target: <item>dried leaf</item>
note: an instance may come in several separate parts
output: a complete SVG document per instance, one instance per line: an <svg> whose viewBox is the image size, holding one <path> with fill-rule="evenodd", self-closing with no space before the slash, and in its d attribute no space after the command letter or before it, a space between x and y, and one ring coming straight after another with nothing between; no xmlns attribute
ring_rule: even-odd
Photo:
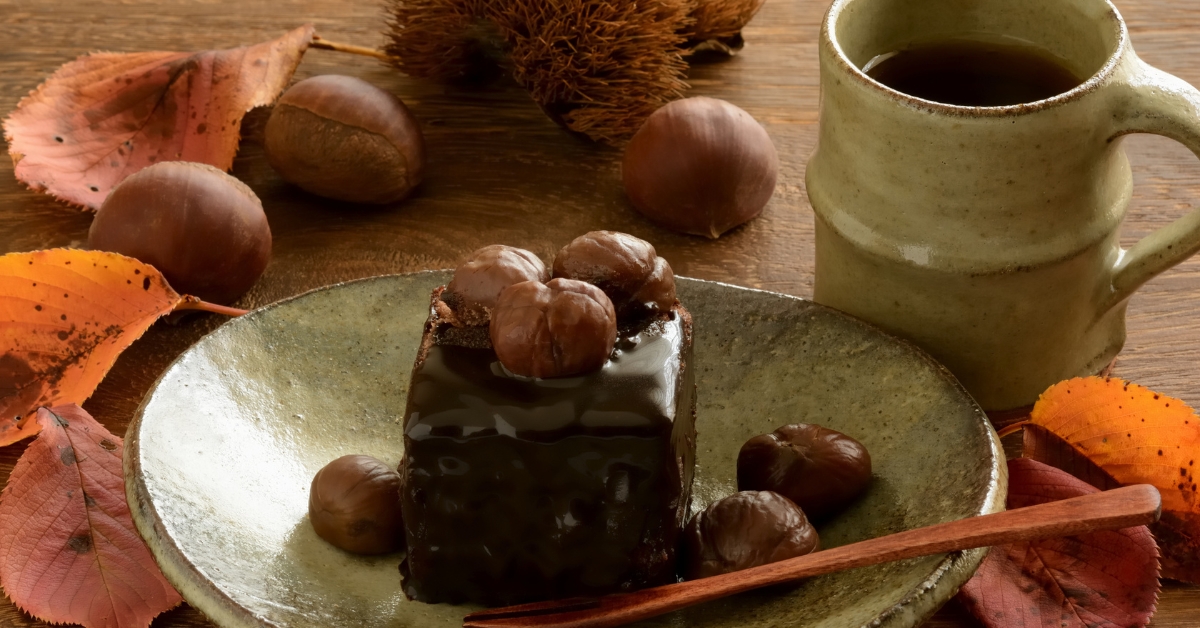
<svg viewBox="0 0 1200 628"><path fill-rule="evenodd" d="M1157 552L1153 538L1145 526L1113 531L1101 531L1078 536L993 547L974 577L962 587L959 598L976 618L989 628L1123 628L1147 625L1154 612L1159 589ZM1060 470L1027 458L1009 460L1009 490L1007 507L1011 509L1045 503L1096 492L1098 490Z"/></svg>
<svg viewBox="0 0 1200 628"><path fill-rule="evenodd" d="M1055 385L1041 395L1031 414L1032 429L1027 428L1025 434L1026 455L1060 467L1099 487L1145 483L1155 485L1163 495L1163 519L1153 527L1164 556L1163 572L1166 577L1200 583L1200 495L1195 477L1197 461L1200 457L1200 418L1182 401L1118 379L1090 377L1072 379ZM1077 460L1075 454L1087 460L1089 464Z"/></svg>
<svg viewBox="0 0 1200 628"><path fill-rule="evenodd" d="M36 435L40 432L41 428L40 424L34 419L35 414L28 413L23 416L14 417L11 421L4 420L0 420L0 447L4 447Z"/></svg>
<svg viewBox="0 0 1200 628"><path fill-rule="evenodd" d="M81 624L88 628L145 628L155 616L181 603L181 597L164 578L134 526L126 499L122 470L122 442L76 405L37 410L36 418L43 431L19 459L0 498L0 585L19 608L47 622Z"/></svg>
<svg viewBox="0 0 1200 628"><path fill-rule="evenodd" d="M64 201L97 210L111 188L127 176L158 161L194 161L229 170L236 152L242 118L249 109L273 102L290 80L314 33L311 24L292 31L277 40L229 50L195 52L93 53L66 64L20 103L4 124L17 178L36 191L46 191Z"/></svg>
<svg viewBox="0 0 1200 628"><path fill-rule="evenodd" d="M21 417L38 407L82 402L88 398L122 352L162 315L171 311L182 300L153 267L117 254L94 251L57 249L27 253L16 253L0 256L0 442L13 442L37 432L36 425L22 424Z"/></svg>

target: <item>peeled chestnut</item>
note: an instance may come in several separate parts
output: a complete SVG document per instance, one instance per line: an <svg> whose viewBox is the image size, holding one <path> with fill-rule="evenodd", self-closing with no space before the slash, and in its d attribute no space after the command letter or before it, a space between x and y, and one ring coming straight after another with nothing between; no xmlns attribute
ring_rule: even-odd
<svg viewBox="0 0 1200 628"><path fill-rule="evenodd" d="M526 250L503 245L490 245L477 250L456 269L453 277L442 297L464 323L471 325L486 323L501 291L513 284L528 281L544 282L550 279L549 273L542 261L534 254Z"/></svg>
<svg viewBox="0 0 1200 628"><path fill-rule="evenodd" d="M151 265L161 272L175 291L220 304L231 303L247 291L263 273L270 259L272 237L261 202L251 189L235 178L209 165L185 162L161 162L134 173L112 189L96 215L87 237L90 249L120 253Z"/></svg>
<svg viewBox="0 0 1200 628"><path fill-rule="evenodd" d="M608 295L619 315L644 312L660 312L669 310L676 301L674 274L666 260L658 256L653 246L648 242L627 234L613 231L593 231L578 237L561 249L556 256L553 265L553 276L579 280L598 286Z"/></svg>
<svg viewBox="0 0 1200 628"><path fill-rule="evenodd" d="M813 424L796 424L780 427L772 433L756 436L742 446L737 459L738 490L767 490L780 493L801 507L812 520L821 521L837 513L864 492L871 480L871 458L865 447L858 441L837 431Z"/></svg>
<svg viewBox="0 0 1200 628"><path fill-rule="evenodd" d="M683 577L690 580L723 574L811 553L819 548L819 536L801 509L782 495L767 491L744 491L714 502L694 516L684 531L681 568Z"/></svg>
<svg viewBox="0 0 1200 628"><path fill-rule="evenodd" d="M382 204L400 201L421 182L425 160L423 138L418 123L399 98L361 79L339 75L320 75L298 82L280 97L265 126L265 152L268 162L284 179L316 195L348 202Z"/></svg>
<svg viewBox="0 0 1200 628"><path fill-rule="evenodd" d="M338 548L354 553L367 555L388 553L404 548L404 538L400 501L400 474L378 459L363 455L347 455L332 461L318 472L312 481L309 504L309 516L315 531L320 537Z"/></svg>
<svg viewBox="0 0 1200 628"><path fill-rule="evenodd" d="M622 170L625 190L634 207L652 221L671 230L713 238L759 215L774 192L779 162L775 148L765 129L742 109L725 101L704 97L693 97L668 103L652 114L629 142L625 152Z"/></svg>
<svg viewBox="0 0 1200 628"><path fill-rule="evenodd" d="M500 295L492 314L489 331L494 350L502 365L514 374L540 378L566 377L593 371L603 366L612 352L616 338L616 316L611 302L604 292L591 284L569 279L554 279L546 283L528 281L508 286Z"/></svg>

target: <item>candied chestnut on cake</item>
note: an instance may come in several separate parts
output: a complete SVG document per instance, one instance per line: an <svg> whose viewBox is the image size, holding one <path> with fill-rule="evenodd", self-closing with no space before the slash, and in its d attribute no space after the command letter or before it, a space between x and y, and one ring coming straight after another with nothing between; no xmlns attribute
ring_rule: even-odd
<svg viewBox="0 0 1200 628"><path fill-rule="evenodd" d="M670 309L676 301L674 274L666 260L658 256L654 247L648 242L624 233L609 231L593 231L578 237L559 251L553 263L553 277L581 280L600 287L610 298L618 313L625 316L659 313Z"/></svg>
<svg viewBox="0 0 1200 628"><path fill-rule="evenodd" d="M780 493L802 508L807 515L816 522L828 519L843 509L866 490L871 480L871 458L865 447L858 441L840 432L814 424L794 424L781 427L772 433L757 436L744 443L737 460L738 490L767 490Z"/></svg>
<svg viewBox="0 0 1200 628"><path fill-rule="evenodd" d="M531 280L510 286L500 294L489 326L490 338L500 363L516 374L534 377L562 377L587 373L600 369L611 355L616 339L616 317L611 301L599 288L584 282L566 279L555 279L546 284Z"/></svg>
<svg viewBox="0 0 1200 628"><path fill-rule="evenodd" d="M508 286L525 281L546 282L551 276L541 260L529 251L505 245L489 245L477 250L455 270L454 276L442 296L444 302L464 324L473 325L486 324L500 294Z"/></svg>
<svg viewBox="0 0 1200 628"><path fill-rule="evenodd" d="M681 573L688 580L714 576L804 555L820 549L818 534L801 509L785 497L771 491L743 491L714 502L694 516L684 532Z"/></svg>
<svg viewBox="0 0 1200 628"><path fill-rule="evenodd" d="M695 453L691 316L674 297L673 275L669 280L670 300L655 297L656 312L622 313L596 275L578 279L538 277L536 257L516 250L502 254L477 252L471 259L508 259L503 264L460 265L451 284L435 290L411 380L405 417L402 506L408 553L401 567L405 594L422 602L500 605L552 598L605 594L671 582L675 577L677 541L688 511ZM469 297L482 305L473 316L461 316ZM467 279L488 289L469 292Z"/></svg>

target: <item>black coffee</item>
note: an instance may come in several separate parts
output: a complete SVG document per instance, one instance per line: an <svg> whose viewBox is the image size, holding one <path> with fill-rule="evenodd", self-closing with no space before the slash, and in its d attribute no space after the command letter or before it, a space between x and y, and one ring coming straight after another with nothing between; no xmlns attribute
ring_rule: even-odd
<svg viewBox="0 0 1200 628"><path fill-rule="evenodd" d="M1083 82L1050 53L1032 45L1002 44L969 40L950 40L910 48L876 57L863 69L875 80L898 91L927 100L953 105L993 107L1032 102L1058 95L1079 85Z"/></svg>

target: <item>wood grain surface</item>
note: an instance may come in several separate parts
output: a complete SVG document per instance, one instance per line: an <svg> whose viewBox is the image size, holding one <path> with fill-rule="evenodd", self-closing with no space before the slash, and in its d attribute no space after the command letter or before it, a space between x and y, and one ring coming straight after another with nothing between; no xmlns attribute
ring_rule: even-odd
<svg viewBox="0 0 1200 628"><path fill-rule="evenodd" d="M429 156L426 180L413 198L395 207L367 209L316 199L281 181L263 159L260 140L263 114L249 115L233 172L261 196L274 234L274 255L266 274L239 305L251 308L341 280L450 266L481 244L504 243L525 247L546 258L575 236L594 228L626 231L651 241L680 274L807 296L812 294L813 216L804 191L803 170L816 138L818 90L816 38L827 0L769 0L745 33L748 46L728 62L694 67L691 94L721 97L741 106L765 125L779 150L782 170L778 190L761 218L715 241L674 234L652 226L630 209L619 188L619 151L579 142L546 119L520 88L503 81L475 89L411 80L371 59L322 50L309 51L296 77L342 72L366 79L403 97L423 125ZM308 21L327 39L370 46L381 45L384 14L378 0L0 0L0 112L6 112L60 65L88 51L193 50L249 44L273 38ZM1195 384L1200 343L1200 259L1192 259L1151 282L1138 293L1129 308L1129 337L1114 374L1181 398L1195 407L1200 403L1200 386ZM1132 137L1126 145L1134 166L1136 192L1123 233L1127 244L1180 215L1200 199L1200 165L1187 149L1159 137ZM155 326L125 354L85 407L113 431L121 434L145 392L173 358L221 322L217 317L202 316ZM1134 46L1146 62L1200 85L1200 6L1192 0L1125 0L1118 4L1130 25ZM0 253L84 244L92 216L25 189L12 176L12 164L0 158ZM1154 627L1191 628L1200 625L1200 587L1167 583ZM159 617L155 627L211 627L199 613L185 606ZM926 625L941 628L979 625L952 603ZM0 602L0 626L41 626L4 600ZM0 450L0 482L6 479L23 446Z"/></svg>

